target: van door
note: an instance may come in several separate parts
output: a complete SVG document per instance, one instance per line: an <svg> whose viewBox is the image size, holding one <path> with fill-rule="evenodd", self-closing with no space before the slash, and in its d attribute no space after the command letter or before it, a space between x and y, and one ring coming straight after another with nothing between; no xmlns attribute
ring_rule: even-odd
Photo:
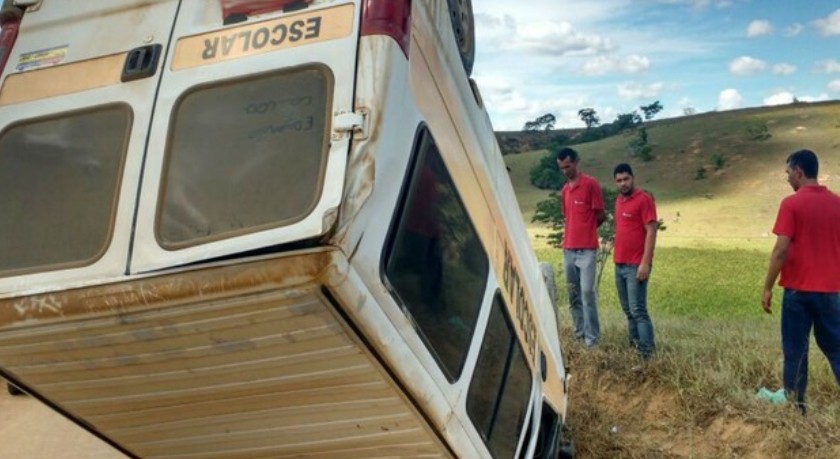
<svg viewBox="0 0 840 459"><path fill-rule="evenodd" d="M178 0L90 0L75 2L44 0L33 5L23 16L18 37L10 51L0 88L0 295L24 291L63 288L67 283L119 277L126 272L133 219L147 135L164 52L167 48L178 5Z"/></svg>
<svg viewBox="0 0 840 459"><path fill-rule="evenodd" d="M318 238L328 232L337 218L350 142L350 133L339 132L337 125L352 125L358 118L352 114L361 1L228 1L182 0L174 31L172 52L168 55L151 130L139 206L131 272L142 272ZM242 11L225 17L226 8ZM249 4L253 5L251 17L247 13Z"/></svg>

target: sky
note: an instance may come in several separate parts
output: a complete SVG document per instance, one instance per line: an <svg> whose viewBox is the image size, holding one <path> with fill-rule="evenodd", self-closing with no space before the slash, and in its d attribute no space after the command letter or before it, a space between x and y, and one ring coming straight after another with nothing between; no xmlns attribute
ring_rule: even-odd
<svg viewBox="0 0 840 459"><path fill-rule="evenodd" d="M557 119L556 128L584 127L577 111L583 108L594 108L602 123L614 121L616 117L657 101L664 107L656 119L680 116L693 111L697 113L790 103L795 99L801 101L840 100L840 0L472 0L476 31L476 60L473 72L496 130L521 130L525 122L551 112Z"/></svg>

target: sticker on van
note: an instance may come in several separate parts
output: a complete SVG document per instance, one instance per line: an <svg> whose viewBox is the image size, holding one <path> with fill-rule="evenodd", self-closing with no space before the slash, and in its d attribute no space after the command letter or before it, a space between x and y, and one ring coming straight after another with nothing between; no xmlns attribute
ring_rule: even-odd
<svg viewBox="0 0 840 459"><path fill-rule="evenodd" d="M179 39L177 43L172 69L174 71L285 49L346 37L353 32L354 5L348 4L339 7L322 10L312 13L300 14L262 22Z"/></svg>
<svg viewBox="0 0 840 459"><path fill-rule="evenodd" d="M21 54L16 69L19 72L56 65L62 63L66 57L69 45L63 45Z"/></svg>

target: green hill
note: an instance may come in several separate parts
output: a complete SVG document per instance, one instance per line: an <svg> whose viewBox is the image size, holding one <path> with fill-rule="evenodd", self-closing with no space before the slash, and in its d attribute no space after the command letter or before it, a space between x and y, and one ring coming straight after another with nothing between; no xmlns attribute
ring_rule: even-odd
<svg viewBox="0 0 840 459"><path fill-rule="evenodd" d="M801 104L712 113L649 123L647 129L655 158L648 163L629 157L627 145L632 136L624 135L574 146L581 154L581 170L599 179L603 185L610 186L612 169L618 162L630 162L634 168L638 185L655 194L660 215L665 221L668 229L660 235L661 244L677 246L769 247L774 239L770 233L780 199L791 192L784 175L784 161L789 153L804 148L814 150L821 157L820 181L836 192L840 191L840 102ZM528 182L528 171L546 152L542 150L505 156L525 220L529 223L536 203L547 197L549 191L536 189ZM750 129L765 125L772 136L766 140L754 140ZM723 158L724 164L719 170L715 168L715 154ZM706 178L697 179L697 170L705 168Z"/></svg>

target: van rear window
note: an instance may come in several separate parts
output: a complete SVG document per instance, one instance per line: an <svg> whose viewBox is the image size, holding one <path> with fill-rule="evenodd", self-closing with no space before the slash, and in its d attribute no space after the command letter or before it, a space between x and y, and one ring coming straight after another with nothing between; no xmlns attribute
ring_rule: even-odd
<svg viewBox="0 0 840 459"><path fill-rule="evenodd" d="M331 103L332 76L325 66L308 66L197 88L184 95L174 107L155 234L163 248L174 249L290 224L303 219L314 209L320 197L329 148L328 126Z"/></svg>
<svg viewBox="0 0 840 459"><path fill-rule="evenodd" d="M0 276L81 266L93 263L103 255L106 250L112 233L118 190L132 122L132 111L127 105L119 104L27 121L13 125L0 135Z"/></svg>
<svg viewBox="0 0 840 459"><path fill-rule="evenodd" d="M514 457L523 429L532 387L532 378L524 352L517 339L512 322L506 312L507 308L501 296L498 292L494 299L489 320L467 396L466 406L468 415L481 435L493 457L497 459Z"/></svg>

